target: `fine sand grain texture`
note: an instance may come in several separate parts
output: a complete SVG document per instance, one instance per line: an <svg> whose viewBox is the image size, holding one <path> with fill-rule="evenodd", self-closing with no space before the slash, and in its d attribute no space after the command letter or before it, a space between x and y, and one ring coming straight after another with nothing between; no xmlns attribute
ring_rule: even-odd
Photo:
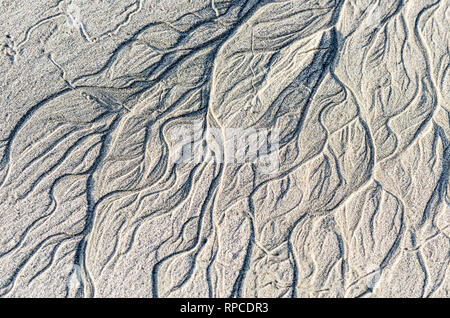
<svg viewBox="0 0 450 318"><path fill-rule="evenodd" d="M450 142L450 2L446 0L69 0L0 0L0 297L450 297L450 187L449 180Z"/></svg>

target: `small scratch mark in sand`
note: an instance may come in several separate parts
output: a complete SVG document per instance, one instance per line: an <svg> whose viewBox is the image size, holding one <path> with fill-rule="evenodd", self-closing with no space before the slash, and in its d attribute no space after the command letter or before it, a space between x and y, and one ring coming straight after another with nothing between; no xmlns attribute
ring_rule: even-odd
<svg viewBox="0 0 450 318"><path fill-rule="evenodd" d="M211 6L214 11L215 11L216 17L219 17L220 14L216 6L215 1L216 0L211 0Z"/></svg>

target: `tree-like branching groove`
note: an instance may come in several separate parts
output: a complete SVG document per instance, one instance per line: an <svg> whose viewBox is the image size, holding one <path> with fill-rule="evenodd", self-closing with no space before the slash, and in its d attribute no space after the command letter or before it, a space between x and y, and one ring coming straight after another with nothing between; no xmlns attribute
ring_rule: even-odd
<svg viewBox="0 0 450 318"><path fill-rule="evenodd" d="M0 296L107 297L448 297L450 285L450 188L449 179L450 101L449 2L440 0L413 1L393 0L300 0L272 1L243 0L187 1L120 0L100 3L61 1L55 6L33 3L17 8L10 6L0 13L2 43L0 75ZM29 14L39 17L26 19L24 27L12 27L11 19Z"/></svg>

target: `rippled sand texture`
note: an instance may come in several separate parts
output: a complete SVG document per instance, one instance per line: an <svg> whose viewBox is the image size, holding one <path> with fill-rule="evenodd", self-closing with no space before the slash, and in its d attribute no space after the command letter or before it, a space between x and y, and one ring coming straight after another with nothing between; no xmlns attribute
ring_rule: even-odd
<svg viewBox="0 0 450 318"><path fill-rule="evenodd" d="M248 0L38 0L0 0L0 295L7 297L441 297L450 297L450 187L449 183L450 97L449 43L450 2L445 0L303 0L278 1ZM208 147L211 160L173 160L181 145L172 137L194 122L200 131L191 143L195 152L212 143L214 129L225 140L230 140L230 129L276 131L279 135L276 169L267 174L261 161L246 160L238 163L222 160L216 147Z"/></svg>

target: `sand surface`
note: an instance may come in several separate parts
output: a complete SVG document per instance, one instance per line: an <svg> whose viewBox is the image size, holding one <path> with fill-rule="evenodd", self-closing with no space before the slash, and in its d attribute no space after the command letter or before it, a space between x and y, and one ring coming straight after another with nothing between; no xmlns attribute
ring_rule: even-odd
<svg viewBox="0 0 450 318"><path fill-rule="evenodd" d="M0 296L7 297L450 297L450 209L449 159L450 123L450 1L443 0L111 0L0 0Z"/></svg>

